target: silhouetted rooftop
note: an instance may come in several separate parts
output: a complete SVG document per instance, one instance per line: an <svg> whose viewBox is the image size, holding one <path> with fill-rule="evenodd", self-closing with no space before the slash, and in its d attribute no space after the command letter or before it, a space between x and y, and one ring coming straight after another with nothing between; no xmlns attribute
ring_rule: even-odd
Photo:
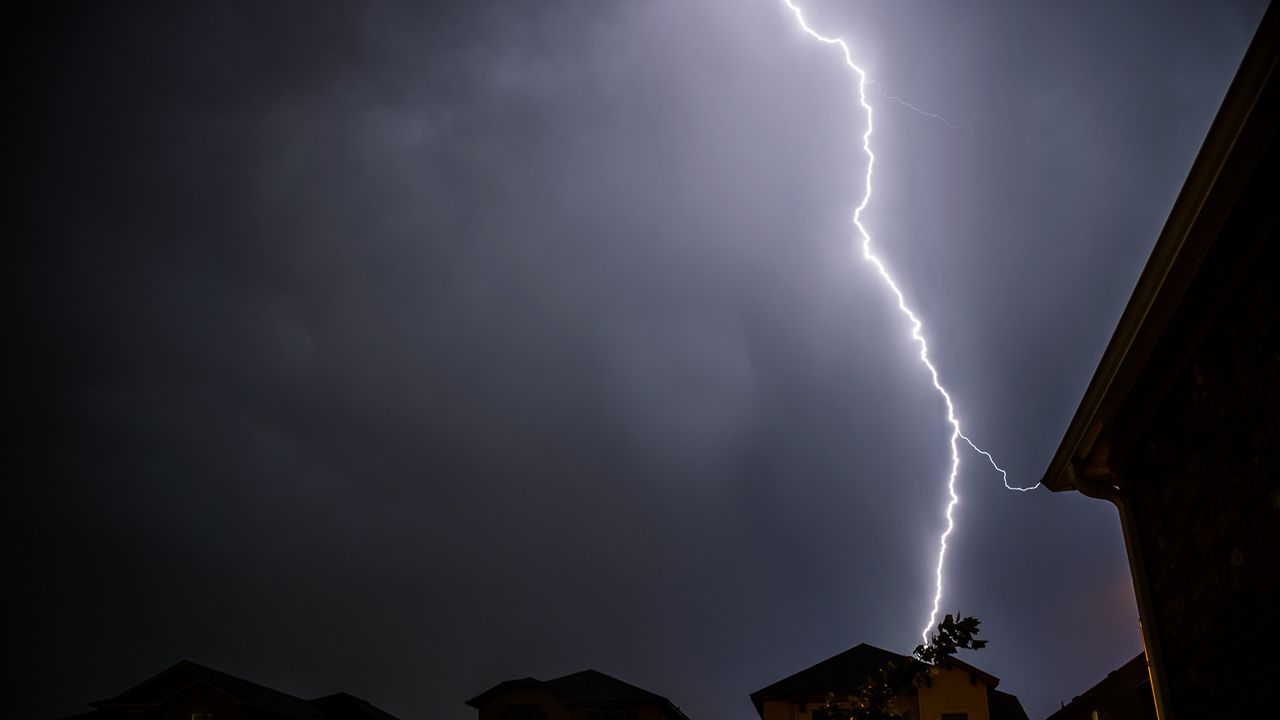
<svg viewBox="0 0 1280 720"><path fill-rule="evenodd" d="M821 701L831 692L848 694L859 690L864 682L890 661L903 662L909 660L906 656L863 643L789 676L751 694L751 699L758 712L762 713L763 701L773 699Z"/></svg>
<svg viewBox="0 0 1280 720"><path fill-rule="evenodd" d="M915 662L914 658L863 643L789 676L751 694L751 699L758 713L763 717L763 702L770 700L783 700L793 702L824 702L829 694L852 694L860 691L865 683L889 662ZM994 690L1000 679L959 659L949 658L940 664L967 672L989 688L988 700L991 720L1027 720L1027 715L1015 695Z"/></svg>
<svg viewBox="0 0 1280 720"><path fill-rule="evenodd" d="M1025 710L1016 696L999 690L993 690L988 697L990 720L1029 720Z"/></svg>
<svg viewBox="0 0 1280 720"><path fill-rule="evenodd" d="M1097 707L1104 707L1113 711L1124 711L1123 717L1138 719L1155 717L1155 710L1144 651L1109 674L1102 680L1051 715L1049 719L1074 717L1079 709L1091 709Z"/></svg>
<svg viewBox="0 0 1280 720"><path fill-rule="evenodd" d="M102 709L130 706L158 705L170 697L202 681L213 685L245 705L273 712L284 717L299 720L322 720L322 714L305 700L198 664L187 660L183 660L143 682L111 698L90 703L94 707Z"/></svg>
<svg viewBox="0 0 1280 720"><path fill-rule="evenodd" d="M544 690L570 706L604 706L653 705L664 707L676 718L686 718L679 708L666 698L593 669L588 669L546 681L528 678L505 681L467 701L468 705L478 708L482 702L494 695L508 690L533 688Z"/></svg>
<svg viewBox="0 0 1280 720"><path fill-rule="evenodd" d="M319 709L326 720L398 720L396 717L376 707L364 700L344 692L334 694L311 700L310 704Z"/></svg>
<svg viewBox="0 0 1280 720"><path fill-rule="evenodd" d="M157 708L173 697L199 684L207 684L231 697L242 706L265 711L283 720L397 720L395 717L352 695L339 693L309 701L187 660L183 660L137 685L111 698L89 703L98 710L73 716L77 720L133 715L140 710L147 713L147 708Z"/></svg>

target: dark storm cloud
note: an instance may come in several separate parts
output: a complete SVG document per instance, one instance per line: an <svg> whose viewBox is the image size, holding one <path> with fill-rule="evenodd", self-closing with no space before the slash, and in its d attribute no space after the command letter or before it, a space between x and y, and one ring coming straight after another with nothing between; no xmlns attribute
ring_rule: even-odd
<svg viewBox="0 0 1280 720"><path fill-rule="evenodd" d="M27 38L13 49L24 104L13 306L18 309L14 489L5 550L19 604L12 651L29 647L23 712L67 714L185 656L301 695L348 690L404 717L470 715L461 701L501 679L597 667L669 696L697 720L748 716L747 692L859 641L908 649L927 611L947 456L941 410L887 295L852 252L848 213L862 186L861 117L838 59L799 34L774 3L463 3L451 7L266 5L100 6L14 17ZM887 91L975 125L954 131L877 97L877 195L867 219L927 329L969 432L1030 485L1055 447L1257 18L1257 2L1216 9L861 4L815 7L813 19L853 38ZM979 659L1038 716L1138 650L1136 624L1114 512L1087 499L1006 493L974 457L966 456L947 604L983 617L994 645ZM1063 621L1098 631L1063 634Z"/></svg>

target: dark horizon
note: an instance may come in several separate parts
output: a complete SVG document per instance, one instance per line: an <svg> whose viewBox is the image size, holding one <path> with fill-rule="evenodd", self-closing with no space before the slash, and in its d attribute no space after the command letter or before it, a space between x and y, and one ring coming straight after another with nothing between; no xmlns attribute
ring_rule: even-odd
<svg viewBox="0 0 1280 720"><path fill-rule="evenodd" d="M346 691L402 718L475 719L464 700L503 680L596 669L670 698L693 720L754 717L747 693L862 642L909 653L928 614L948 459L944 415L885 287L854 251L849 215L863 192L862 115L836 53L802 35L780 0L556 2L315 7L298 3L30 7L6 10L16 127L9 303L14 312L5 543L17 716L49 719L79 712L184 658L304 698ZM845 38L885 95L875 95L876 190L863 218L923 327L965 430L1024 486L1036 483L1057 446L1264 9L1262 0L1030 7L1014 2L880 4L801 2L815 28ZM979 616L989 647L964 659L998 677L1033 718L1045 716L1141 650L1133 593L1115 509L1075 493L1009 492L981 457L964 449L942 611ZM891 101L889 94L956 122L950 126Z"/></svg>

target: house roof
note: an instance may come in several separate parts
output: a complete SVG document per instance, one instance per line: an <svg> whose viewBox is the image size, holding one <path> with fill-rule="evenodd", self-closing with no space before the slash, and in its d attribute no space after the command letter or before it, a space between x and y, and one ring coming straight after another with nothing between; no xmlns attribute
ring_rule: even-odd
<svg viewBox="0 0 1280 720"><path fill-rule="evenodd" d="M1095 481L1114 485L1113 472L1152 413L1174 375L1221 307L1221 300L1246 267L1263 260L1260 249L1276 235L1278 210L1273 195L1277 164L1276 132L1280 124L1280 86L1274 73L1280 53L1280 8L1270 5L1228 90L1093 377L1041 482L1053 491L1088 489Z"/></svg>
<svg viewBox="0 0 1280 720"><path fill-rule="evenodd" d="M570 706L656 706L664 708L671 716L680 720L688 720L682 711L667 698L593 669L589 669L545 681L541 681L530 677L505 681L468 700L467 705L477 708L486 700L510 690L539 689L547 692Z"/></svg>
<svg viewBox="0 0 1280 720"><path fill-rule="evenodd" d="M763 717L763 702L770 700L782 700L792 702L823 702L829 693L850 694L861 690L866 681L877 673L889 662L918 662L913 658L863 643L791 675L751 694L751 699L758 713ZM939 665L965 671L988 687L992 720L1026 720L1026 715L1016 697L993 689L1000 683L998 678L982 670L955 658L947 658Z"/></svg>
<svg viewBox="0 0 1280 720"><path fill-rule="evenodd" d="M90 703L94 707L101 709L159 705L169 698L199 683L206 683L225 693L243 705L268 710L283 717L298 720L323 720L323 714L305 700L189 661L183 660L141 683L111 698Z"/></svg>
<svg viewBox="0 0 1280 720"><path fill-rule="evenodd" d="M398 720L396 717L374 706L367 701L344 692L309 700L310 704L318 709L326 720Z"/></svg>
<svg viewBox="0 0 1280 720"><path fill-rule="evenodd" d="M187 660L183 660L137 685L111 698L89 703L98 710L87 714L86 718L109 716L126 709L161 705L170 698L196 685L206 684L227 695L241 705L267 711L284 720L397 720L393 716L354 696L342 692L309 701Z"/></svg>
<svg viewBox="0 0 1280 720"><path fill-rule="evenodd" d="M575 673L546 681L545 685L557 696L570 700L571 704L592 705L621 704L659 704L667 702L666 698L592 669L588 669Z"/></svg>
<svg viewBox="0 0 1280 720"><path fill-rule="evenodd" d="M1110 673L1100 682L1080 695L1050 716L1047 720L1058 720L1068 718L1091 709L1104 708L1111 710L1112 714L1136 720L1156 717L1145 653L1139 653L1136 657Z"/></svg>
<svg viewBox="0 0 1280 720"><path fill-rule="evenodd" d="M763 702L767 700L812 701L823 701L829 693L846 694L855 692L888 662L903 662L909 660L907 656L862 643L752 693L750 697L758 712L763 718Z"/></svg>
<svg viewBox="0 0 1280 720"><path fill-rule="evenodd" d="M990 688L994 689L1000 683L998 678L974 666L953 657L947 657L938 664L943 667L947 667L959 669L968 673L976 680L980 680Z"/></svg>
<svg viewBox="0 0 1280 720"><path fill-rule="evenodd" d="M1025 710L1016 696L999 690L992 690L988 696L989 712L990 720L1029 720Z"/></svg>

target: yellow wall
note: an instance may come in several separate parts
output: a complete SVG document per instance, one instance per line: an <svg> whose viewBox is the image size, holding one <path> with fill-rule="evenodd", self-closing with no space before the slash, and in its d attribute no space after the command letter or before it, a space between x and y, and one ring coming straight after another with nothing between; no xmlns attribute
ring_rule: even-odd
<svg viewBox="0 0 1280 720"><path fill-rule="evenodd" d="M968 672L957 668L931 668L930 673L931 684L919 686L919 720L940 720L943 713L967 713L969 720L989 720L989 714L986 685L979 679L973 680Z"/></svg>
<svg viewBox="0 0 1280 720"><path fill-rule="evenodd" d="M763 703L763 720L798 720L797 715L794 711L795 703L778 701L767 701Z"/></svg>

